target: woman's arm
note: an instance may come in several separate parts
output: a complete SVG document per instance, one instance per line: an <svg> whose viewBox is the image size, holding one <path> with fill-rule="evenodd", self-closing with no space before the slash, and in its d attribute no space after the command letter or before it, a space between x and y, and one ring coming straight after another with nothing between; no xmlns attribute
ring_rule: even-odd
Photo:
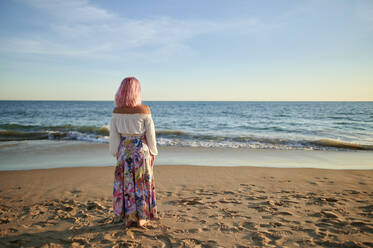
<svg viewBox="0 0 373 248"><path fill-rule="evenodd" d="M156 142L156 136L155 132L154 123L150 114L145 118L145 128L147 145L148 145L150 153L153 157L153 161L154 160L154 156L158 155L158 152Z"/></svg>
<svg viewBox="0 0 373 248"><path fill-rule="evenodd" d="M109 149L112 156L117 157L118 148L120 143L120 135L117 130L113 116L110 123L110 138Z"/></svg>

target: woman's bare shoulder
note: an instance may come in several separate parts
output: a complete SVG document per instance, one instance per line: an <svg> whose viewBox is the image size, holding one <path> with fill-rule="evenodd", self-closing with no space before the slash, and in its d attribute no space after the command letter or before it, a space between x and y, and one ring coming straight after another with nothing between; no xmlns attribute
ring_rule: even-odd
<svg viewBox="0 0 373 248"><path fill-rule="evenodd" d="M151 112L149 106L142 104L135 107L115 107L113 111L113 113L124 114L151 114Z"/></svg>

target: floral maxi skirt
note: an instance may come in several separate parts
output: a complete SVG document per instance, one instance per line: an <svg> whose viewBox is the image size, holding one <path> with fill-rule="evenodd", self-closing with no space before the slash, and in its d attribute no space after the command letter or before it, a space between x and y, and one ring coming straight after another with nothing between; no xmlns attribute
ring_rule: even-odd
<svg viewBox="0 0 373 248"><path fill-rule="evenodd" d="M113 190L113 209L116 216L122 220L124 220L125 226L130 226L137 225L139 220L148 220L157 218L157 213L155 193L153 178L152 167L150 164L150 158L148 148L145 142L144 136L132 136L128 137L121 137L121 141L118 150L118 158L115 172Z"/></svg>

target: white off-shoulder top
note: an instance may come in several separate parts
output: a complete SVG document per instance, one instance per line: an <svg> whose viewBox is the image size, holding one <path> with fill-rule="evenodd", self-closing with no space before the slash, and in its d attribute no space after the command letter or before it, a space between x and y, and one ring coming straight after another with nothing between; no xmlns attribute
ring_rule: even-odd
<svg viewBox="0 0 373 248"><path fill-rule="evenodd" d="M109 149L111 154L116 157L121 137L122 136L145 135L147 144L144 148L146 153L147 147L151 155L157 155L158 153L156 142L156 137L155 133L154 124L150 113L113 113L112 118L110 124L110 138Z"/></svg>

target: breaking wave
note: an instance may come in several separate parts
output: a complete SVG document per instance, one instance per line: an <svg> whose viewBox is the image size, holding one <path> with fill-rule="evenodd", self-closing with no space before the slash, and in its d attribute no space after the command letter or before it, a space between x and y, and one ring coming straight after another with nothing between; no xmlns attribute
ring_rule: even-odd
<svg viewBox="0 0 373 248"><path fill-rule="evenodd" d="M178 130L159 130L156 132L158 145L163 146L201 147L251 148L252 149L290 149L313 150L373 150L373 145L361 144L331 139L316 139L312 140L302 139L292 139L273 137L261 137L252 135L244 136L230 136L190 133ZM35 140L41 140L45 139L54 140L75 140L100 143L109 143L109 126L103 126L99 127L95 126L77 126L71 125L45 126L9 124L0 125L0 141Z"/></svg>

